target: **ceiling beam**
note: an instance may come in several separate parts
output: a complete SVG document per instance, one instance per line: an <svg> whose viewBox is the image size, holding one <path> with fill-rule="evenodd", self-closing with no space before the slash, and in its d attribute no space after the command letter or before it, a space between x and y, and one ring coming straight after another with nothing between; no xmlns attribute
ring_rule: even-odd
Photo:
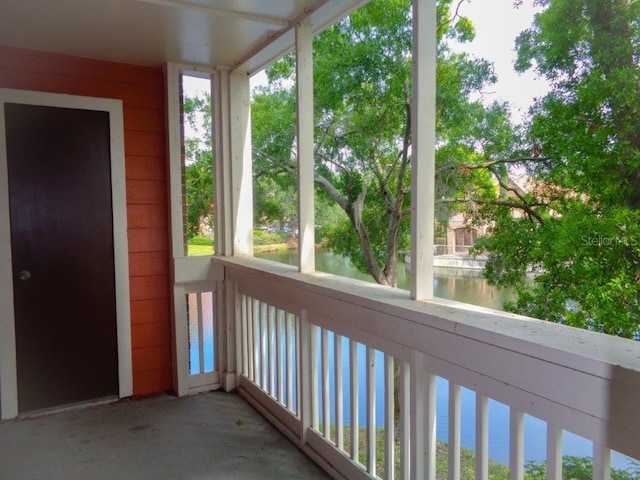
<svg viewBox="0 0 640 480"><path fill-rule="evenodd" d="M270 32L252 49L246 55L235 62L230 67L232 71L237 72L243 71L251 75L262 69L283 55L292 50L295 38L293 34L293 28L307 19L311 20L314 35L319 33L334 23L370 2L372 0L318 0L294 18L288 21L286 26L277 31Z"/></svg>
<svg viewBox="0 0 640 480"><path fill-rule="evenodd" d="M332 0L319 0L310 6L306 7L302 13L287 22L285 26L279 31L270 33L266 38L255 47L246 55L235 63L232 67L232 71L238 70L260 52L264 50L269 46L289 33L290 34L293 28L298 24L310 18L313 14L315 12L330 2ZM285 51L290 50L293 46L292 44L286 46Z"/></svg>

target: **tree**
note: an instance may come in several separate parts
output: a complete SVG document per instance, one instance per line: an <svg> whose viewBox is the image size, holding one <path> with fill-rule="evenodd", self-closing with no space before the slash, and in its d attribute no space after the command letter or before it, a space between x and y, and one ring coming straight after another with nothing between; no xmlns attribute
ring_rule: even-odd
<svg viewBox="0 0 640 480"><path fill-rule="evenodd" d="M213 180L211 142L211 121L210 98L209 94L201 94L193 97L185 96L183 104L185 119L195 133L185 139L185 192L187 212L187 235L192 236L198 235L204 225L213 230Z"/></svg>
<svg viewBox="0 0 640 480"><path fill-rule="evenodd" d="M550 82L553 90L533 106L528 127L529 148L536 160L526 168L531 180L528 190L512 194L524 215L515 217L508 208L488 209L480 215L495 219L495 233L481 245L491 253L487 274L496 284L516 286L519 298L506 307L516 312L592 330L637 339L640 333L640 129L637 124L640 108L640 0L537 0L546 9L536 16L533 26L517 38L518 70L533 68ZM538 272L533 281L527 280L525 274L533 266Z"/></svg>
<svg viewBox="0 0 640 480"><path fill-rule="evenodd" d="M410 0L384 0L370 3L317 36L314 41L315 137L315 183L323 198L329 198L344 211L347 218L328 234L327 247L350 258L356 267L371 274L377 283L396 286L398 251L409 247L411 120L411 30ZM452 0L442 0L438 7L438 142L437 163L439 167L436 198L453 197L439 205L439 217L443 222L469 195L479 200L495 199L497 193L488 170L479 166L486 158L476 150L480 142L489 150L505 148L504 141L511 147L514 138L510 128L491 130L491 125L509 126L505 105L496 105L486 108L478 101L469 101L470 93L480 91L495 80L490 66L487 62L451 52L446 45L447 38L466 40L473 38L473 28L467 20L451 12ZM289 55L268 69L269 86L254 96L253 114L265 122L261 127L255 119L254 141L255 169L257 175L286 176L295 173L294 94L293 90L294 58Z"/></svg>

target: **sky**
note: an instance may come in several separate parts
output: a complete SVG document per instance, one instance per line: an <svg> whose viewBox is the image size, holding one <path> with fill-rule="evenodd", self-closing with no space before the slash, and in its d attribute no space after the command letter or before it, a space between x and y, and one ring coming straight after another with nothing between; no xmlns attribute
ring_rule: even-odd
<svg viewBox="0 0 640 480"><path fill-rule="evenodd" d="M516 59L515 40L519 33L529 27L532 23L535 12L541 9L533 7L533 0L524 0L519 8L513 8L513 0L464 0L458 12L470 19L476 28L476 37L473 42L451 46L458 51L465 51L477 57L486 59L493 63L499 81L483 95L487 101L502 100L509 102L512 106L512 112L516 121L521 120L522 115L526 113L534 98L544 95L548 89L547 83L532 71L519 74L514 71L513 65ZM250 80L253 86L265 83L267 79L263 73L258 73ZM199 89L196 82L185 87L191 91Z"/></svg>
<svg viewBox="0 0 640 480"><path fill-rule="evenodd" d="M516 73L513 66L516 59L515 40L519 33L531 26L535 13L541 9L533 7L533 0L524 0L518 9L513 7L513 0L464 0L458 12L472 21L476 28L476 36L473 42L455 47L458 51L465 51L477 57L484 58L493 63L499 81L486 97L489 101L501 99L508 102L513 106L514 120L519 120L533 102L533 98L543 96L549 90L546 81L537 77L533 71L528 71L523 74Z"/></svg>

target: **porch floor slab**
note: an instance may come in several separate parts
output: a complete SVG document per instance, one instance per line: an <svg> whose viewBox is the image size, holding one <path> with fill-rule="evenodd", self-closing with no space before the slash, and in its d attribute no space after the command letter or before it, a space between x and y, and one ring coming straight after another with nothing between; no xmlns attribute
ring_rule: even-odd
<svg viewBox="0 0 640 480"><path fill-rule="evenodd" d="M0 422L0 480L94 480L181 479L190 480L221 479L330 479L325 473L238 395L217 392L183 398L163 396L84 408L37 417Z"/></svg>

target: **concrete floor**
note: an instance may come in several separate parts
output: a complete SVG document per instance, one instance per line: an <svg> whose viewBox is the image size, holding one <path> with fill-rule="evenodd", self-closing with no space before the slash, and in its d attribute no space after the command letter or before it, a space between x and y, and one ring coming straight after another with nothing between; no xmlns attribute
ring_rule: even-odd
<svg viewBox="0 0 640 480"><path fill-rule="evenodd" d="M181 479L190 480L221 479L330 479L327 475L237 395L216 392L185 398L162 396L73 410L30 419L13 420L0 423L0 480L94 480Z"/></svg>

